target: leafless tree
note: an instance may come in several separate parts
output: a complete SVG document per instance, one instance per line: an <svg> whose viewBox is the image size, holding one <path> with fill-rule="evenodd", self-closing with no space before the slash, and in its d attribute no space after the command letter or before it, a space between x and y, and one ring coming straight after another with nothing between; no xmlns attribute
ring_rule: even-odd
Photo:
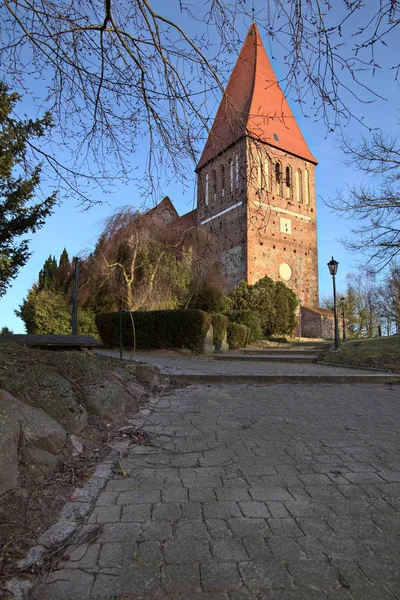
<svg viewBox="0 0 400 600"><path fill-rule="evenodd" d="M380 68L376 56L378 45L394 43L394 29L399 23L398 3L394 0L379 0L369 7L361 0L339 0L332 5L329 0L259 0L254 14L243 0L213 0L197 6L182 0L166 3L162 13L154 0L3 0L0 11L0 77L14 89L30 93L36 106L50 108L56 124L46 145L30 147L33 153L39 154L61 183L85 204L96 201L96 194L89 194L94 184L134 175L132 157L136 153L147 154L147 178L136 176L145 191L154 190L165 175L185 181L193 166L199 143L206 133L240 42L238 32L243 20L249 24L254 16L270 41L283 45L288 69L284 87L293 89L303 110L315 119L322 119L330 130L342 119L351 117L349 97L368 103L379 93L368 83L370 74ZM397 54L393 51L392 76L397 79L399 66Z"/></svg>
<svg viewBox="0 0 400 600"><path fill-rule="evenodd" d="M348 140L343 140L343 150L347 158L346 163L365 175L365 179L362 183L348 187L346 191L339 191L333 199L327 200L327 204L336 211L352 220L352 232L355 236L350 240L344 240L347 247L351 250L364 253L372 267L379 271L387 267L400 252L400 147L398 139L385 134L380 131L372 133L370 137L363 137L361 143L355 144Z"/></svg>

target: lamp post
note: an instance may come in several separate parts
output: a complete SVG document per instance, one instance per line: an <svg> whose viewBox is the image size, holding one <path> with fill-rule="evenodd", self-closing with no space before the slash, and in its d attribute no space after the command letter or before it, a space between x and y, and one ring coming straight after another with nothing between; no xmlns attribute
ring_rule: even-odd
<svg viewBox="0 0 400 600"><path fill-rule="evenodd" d="M343 333L342 337L343 341L346 341L346 334L345 315L345 298L343 297L341 298L342 316L342 321Z"/></svg>
<svg viewBox="0 0 400 600"><path fill-rule="evenodd" d="M327 264L329 271L332 276L333 284L334 311L334 327L335 347L336 351L340 349L340 334L338 324L337 306L336 297L336 284L335 277L337 273L339 263L332 258Z"/></svg>
<svg viewBox="0 0 400 600"><path fill-rule="evenodd" d="M302 331L302 326L301 317L302 319L301 310L301 299L300 297L298 298L299 304L299 317L298 328L299 338L299 342L301 341Z"/></svg>

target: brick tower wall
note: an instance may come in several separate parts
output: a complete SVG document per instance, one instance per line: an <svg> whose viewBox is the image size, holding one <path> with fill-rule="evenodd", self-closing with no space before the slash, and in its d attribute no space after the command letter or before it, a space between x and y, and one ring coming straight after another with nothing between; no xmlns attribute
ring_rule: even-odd
<svg viewBox="0 0 400 600"><path fill-rule="evenodd" d="M212 160L198 171L197 208L197 225L216 238L215 251L219 253L216 259L222 262L227 280L227 288L230 289L247 277L247 219L246 200L247 196L246 183L246 144L243 138ZM206 202L206 180L208 174L208 202ZM222 167L224 167L224 186L222 182ZM232 186L230 167L232 163ZM214 183L214 171L216 179L216 187Z"/></svg>
<svg viewBox="0 0 400 600"><path fill-rule="evenodd" d="M277 281L281 280L301 298L302 304L312 307L318 306L318 272L315 183L314 175L315 169L313 164L275 148L248 140L247 149L247 177L249 183L247 193L247 218L248 222L247 245L247 280L251 285L266 275ZM277 161L281 162L281 194L277 189L275 167ZM286 166L290 166L290 187L286 185ZM302 186L297 186L299 180L295 175L299 169ZM306 168L308 172L308 195L306 191ZM302 194L298 196L297 187L302 188ZM264 167L267 159L269 168ZM261 162L263 170L259 171Z"/></svg>

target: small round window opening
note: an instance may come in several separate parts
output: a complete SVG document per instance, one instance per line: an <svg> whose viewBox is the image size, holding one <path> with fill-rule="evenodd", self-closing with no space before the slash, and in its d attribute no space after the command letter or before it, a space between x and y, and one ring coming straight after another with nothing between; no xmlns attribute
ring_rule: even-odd
<svg viewBox="0 0 400 600"><path fill-rule="evenodd" d="M279 141L279 138L277 134L275 132L273 135L274 140Z"/></svg>

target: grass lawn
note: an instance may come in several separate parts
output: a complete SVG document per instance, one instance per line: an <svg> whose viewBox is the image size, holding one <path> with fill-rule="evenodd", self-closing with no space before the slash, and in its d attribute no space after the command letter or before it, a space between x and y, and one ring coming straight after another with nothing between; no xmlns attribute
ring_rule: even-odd
<svg viewBox="0 0 400 600"><path fill-rule="evenodd" d="M357 367L373 368L396 372L400 372L400 335L395 336L367 339L352 340L341 343L341 352L335 352L330 351L319 356L324 363L338 365L351 365Z"/></svg>

